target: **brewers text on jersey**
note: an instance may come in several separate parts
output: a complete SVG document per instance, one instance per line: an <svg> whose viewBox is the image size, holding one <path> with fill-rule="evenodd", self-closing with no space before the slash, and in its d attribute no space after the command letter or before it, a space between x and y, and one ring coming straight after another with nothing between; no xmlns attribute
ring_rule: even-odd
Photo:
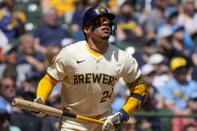
<svg viewBox="0 0 197 131"><path fill-rule="evenodd" d="M113 86L114 86L115 82L115 81L118 79L114 77L106 74L101 73L97 74L93 73L88 73L86 74L82 74L74 75L74 84L91 83L91 82L94 83L100 83L107 84Z"/></svg>

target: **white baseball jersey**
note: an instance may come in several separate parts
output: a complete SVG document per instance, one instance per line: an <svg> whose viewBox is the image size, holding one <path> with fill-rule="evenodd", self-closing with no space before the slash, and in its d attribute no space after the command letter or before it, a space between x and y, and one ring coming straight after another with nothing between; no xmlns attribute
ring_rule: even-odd
<svg viewBox="0 0 197 131"><path fill-rule="evenodd" d="M136 61L132 56L132 55L117 48L110 44L106 53L98 57L94 56L88 49L88 45L86 41L82 41L69 45L63 48L57 56L53 65L47 69L48 74L58 81L62 81L61 98L62 103L65 107L70 109L74 112L78 114L88 116L92 116L99 115L111 110L111 105L113 101L113 89L115 84L116 84L120 77L122 77L126 83L130 83L139 77L140 73L141 74Z"/></svg>

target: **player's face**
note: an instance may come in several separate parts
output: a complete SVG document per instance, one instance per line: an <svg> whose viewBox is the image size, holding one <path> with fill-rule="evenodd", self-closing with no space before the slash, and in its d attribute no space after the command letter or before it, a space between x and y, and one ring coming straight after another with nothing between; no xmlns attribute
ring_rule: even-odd
<svg viewBox="0 0 197 131"><path fill-rule="evenodd" d="M112 34L112 30L113 22L109 19L106 17L100 17L94 21L91 25L92 36L95 37L99 37L103 39L108 40L111 34Z"/></svg>

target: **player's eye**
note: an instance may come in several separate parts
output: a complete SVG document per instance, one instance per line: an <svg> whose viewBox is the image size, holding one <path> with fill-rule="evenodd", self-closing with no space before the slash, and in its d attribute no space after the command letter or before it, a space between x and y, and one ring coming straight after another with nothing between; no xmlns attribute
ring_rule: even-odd
<svg viewBox="0 0 197 131"><path fill-rule="evenodd" d="M114 25L113 21L111 20L106 17L100 17L98 18L90 24L93 26L99 27L102 26L105 22L106 25L110 26L110 27Z"/></svg>

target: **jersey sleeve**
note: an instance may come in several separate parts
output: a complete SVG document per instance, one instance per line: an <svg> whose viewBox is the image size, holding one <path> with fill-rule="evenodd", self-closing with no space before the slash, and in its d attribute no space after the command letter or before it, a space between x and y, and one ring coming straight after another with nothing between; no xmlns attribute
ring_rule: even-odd
<svg viewBox="0 0 197 131"><path fill-rule="evenodd" d="M121 108L128 113L133 112L135 110L140 108L141 104L142 103L143 103L146 98L147 91L148 87L142 77L141 72L138 66L138 64L135 58L133 58L130 54L129 56L125 58L125 60L123 68L123 74L122 76L130 91L130 95L125 103L125 105Z"/></svg>
<svg viewBox="0 0 197 131"><path fill-rule="evenodd" d="M58 81L62 81L64 79L67 74L69 63L69 56L65 48L64 47L56 57L54 60L52 65L48 67L47 71L47 75L48 74L53 78Z"/></svg>
<svg viewBox="0 0 197 131"><path fill-rule="evenodd" d="M124 79L125 83L129 84L127 83L131 83L137 79L141 74L141 72L138 66L138 64L135 58L132 57L132 55L128 55L125 59L124 62L123 71L122 69L122 73L123 81Z"/></svg>

